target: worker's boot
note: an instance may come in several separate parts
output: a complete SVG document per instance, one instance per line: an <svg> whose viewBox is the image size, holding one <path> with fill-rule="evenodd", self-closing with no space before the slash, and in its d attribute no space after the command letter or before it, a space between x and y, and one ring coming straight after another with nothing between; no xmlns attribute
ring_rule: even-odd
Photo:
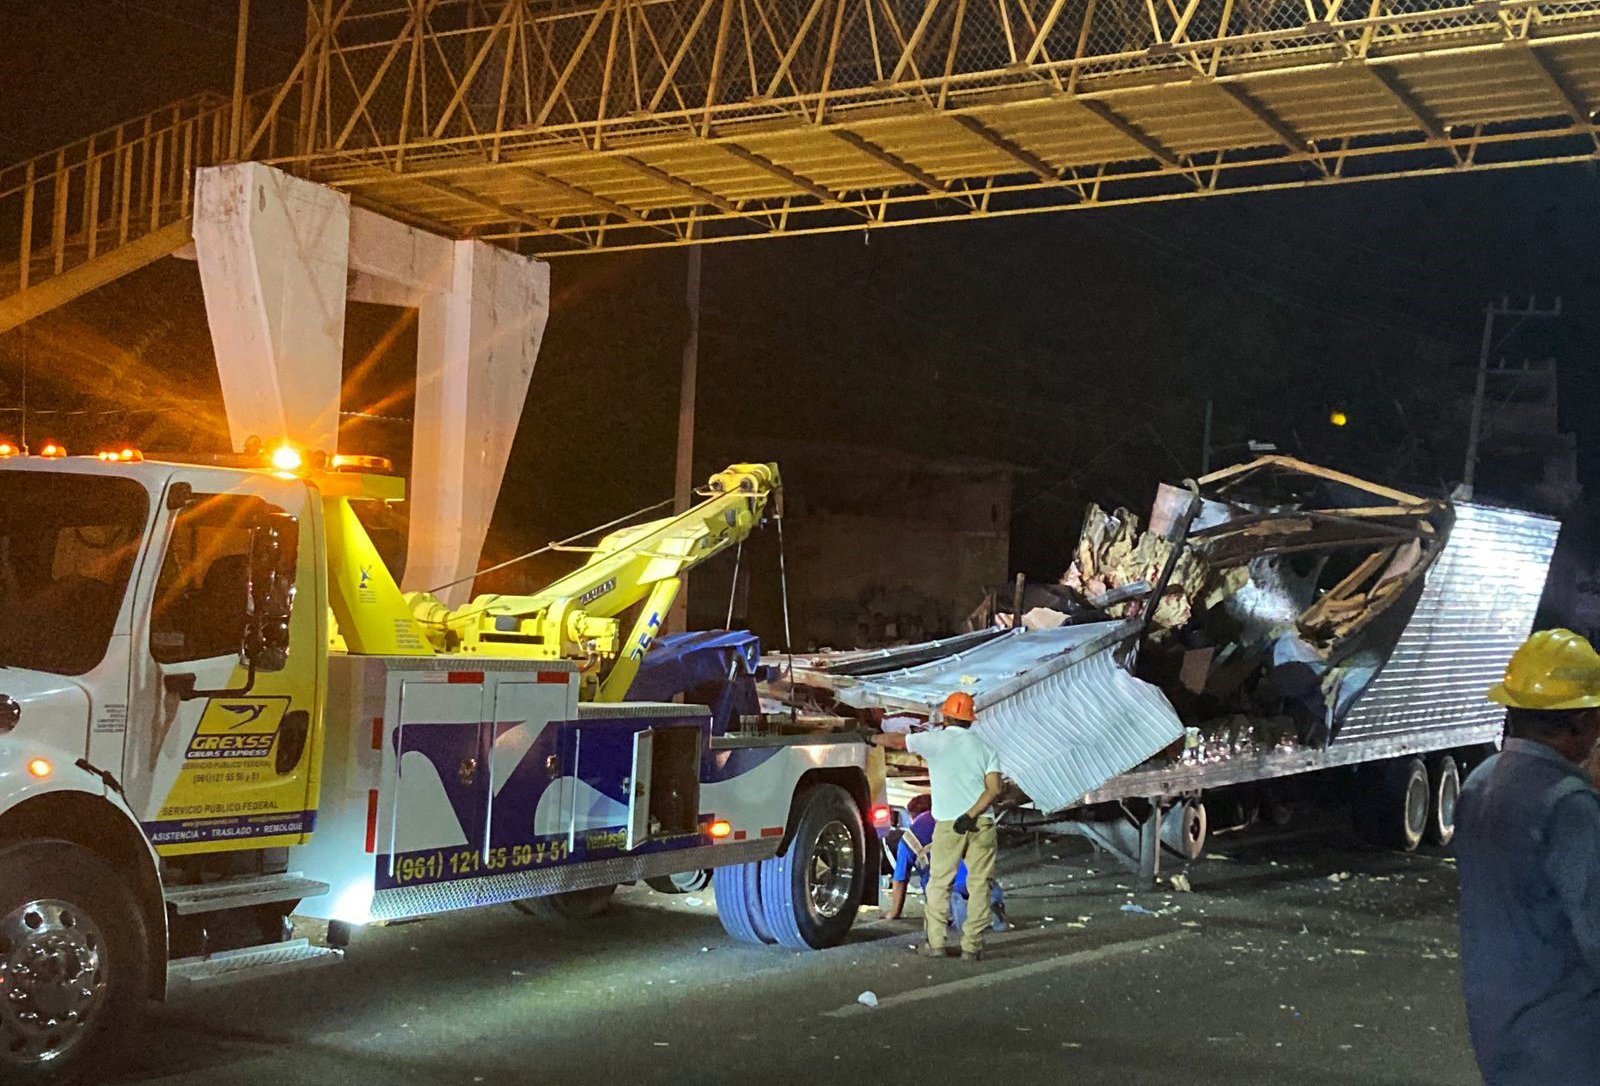
<svg viewBox="0 0 1600 1086"><path fill-rule="evenodd" d="M971 962L977 962L983 960L983 952L981 948L977 950L962 950L960 956L962 961Z"/></svg>
<svg viewBox="0 0 1600 1086"><path fill-rule="evenodd" d="M935 947L929 944L921 944L915 948L915 953L922 957L929 958L943 959L953 956L956 952L954 947Z"/></svg>

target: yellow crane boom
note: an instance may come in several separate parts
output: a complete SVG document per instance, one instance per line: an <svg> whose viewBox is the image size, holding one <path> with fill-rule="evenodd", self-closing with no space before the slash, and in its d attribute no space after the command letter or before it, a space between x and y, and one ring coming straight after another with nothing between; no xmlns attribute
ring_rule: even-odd
<svg viewBox="0 0 1600 1086"><path fill-rule="evenodd" d="M540 591L526 595L483 595L454 610L425 592L406 597L431 646L438 652L479 652L539 659L573 659L585 663L585 690L594 700L617 701L624 698L689 569L746 538L758 523L769 500L781 490L776 464L735 464L711 477L702 500L684 513L611 532L596 545L584 565ZM639 611L625 636L620 615L639 604Z"/></svg>

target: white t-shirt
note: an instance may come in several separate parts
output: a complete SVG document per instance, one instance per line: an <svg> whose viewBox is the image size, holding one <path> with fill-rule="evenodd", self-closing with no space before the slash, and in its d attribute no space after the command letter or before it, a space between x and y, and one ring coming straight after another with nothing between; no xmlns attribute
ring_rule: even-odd
<svg viewBox="0 0 1600 1086"><path fill-rule="evenodd" d="M908 734L906 743L907 750L922 757L929 766L933 817L938 822L952 821L964 814L985 791L985 774L999 771L998 755L990 745L967 728L945 727L937 730Z"/></svg>

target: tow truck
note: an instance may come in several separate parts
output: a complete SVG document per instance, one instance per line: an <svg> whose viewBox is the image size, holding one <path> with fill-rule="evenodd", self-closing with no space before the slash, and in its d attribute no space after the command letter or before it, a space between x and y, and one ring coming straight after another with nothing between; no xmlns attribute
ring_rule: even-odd
<svg viewBox="0 0 1600 1086"><path fill-rule="evenodd" d="M617 885L712 870L722 924L737 938L806 950L838 944L876 890L877 836L868 832L883 788L883 768L860 738L676 700L627 701L685 571L747 536L782 500L776 465L737 464L714 476L688 512L611 532L575 571L530 596L484 595L453 609L427 593L402 594L363 524L361 511L404 500L404 482L371 457L319 457L285 446L264 455L253 441L244 456L207 464L147 459L131 448L90 456L0 448L0 1081L61 1084L92 1077L146 1003L175 987L333 962L362 926L508 902L542 914L581 919L602 910ZM328 922L325 940L295 939L293 915Z"/></svg>

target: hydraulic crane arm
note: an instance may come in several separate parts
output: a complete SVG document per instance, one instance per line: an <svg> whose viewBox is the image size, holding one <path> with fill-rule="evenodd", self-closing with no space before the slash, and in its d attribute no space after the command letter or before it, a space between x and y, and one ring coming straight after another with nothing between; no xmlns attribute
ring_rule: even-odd
<svg viewBox="0 0 1600 1086"><path fill-rule="evenodd" d="M745 539L759 521L769 500L781 491L777 465L736 464L712 477L700 503L679 515L618 530L603 538L583 566L532 595L483 595L453 611L425 592L410 596L412 610L436 650L443 652L480 652L544 659L574 659L586 664L586 690L595 700L616 701L624 698L679 589L683 573L728 547ZM623 636L619 615L642 603L631 630Z"/></svg>

